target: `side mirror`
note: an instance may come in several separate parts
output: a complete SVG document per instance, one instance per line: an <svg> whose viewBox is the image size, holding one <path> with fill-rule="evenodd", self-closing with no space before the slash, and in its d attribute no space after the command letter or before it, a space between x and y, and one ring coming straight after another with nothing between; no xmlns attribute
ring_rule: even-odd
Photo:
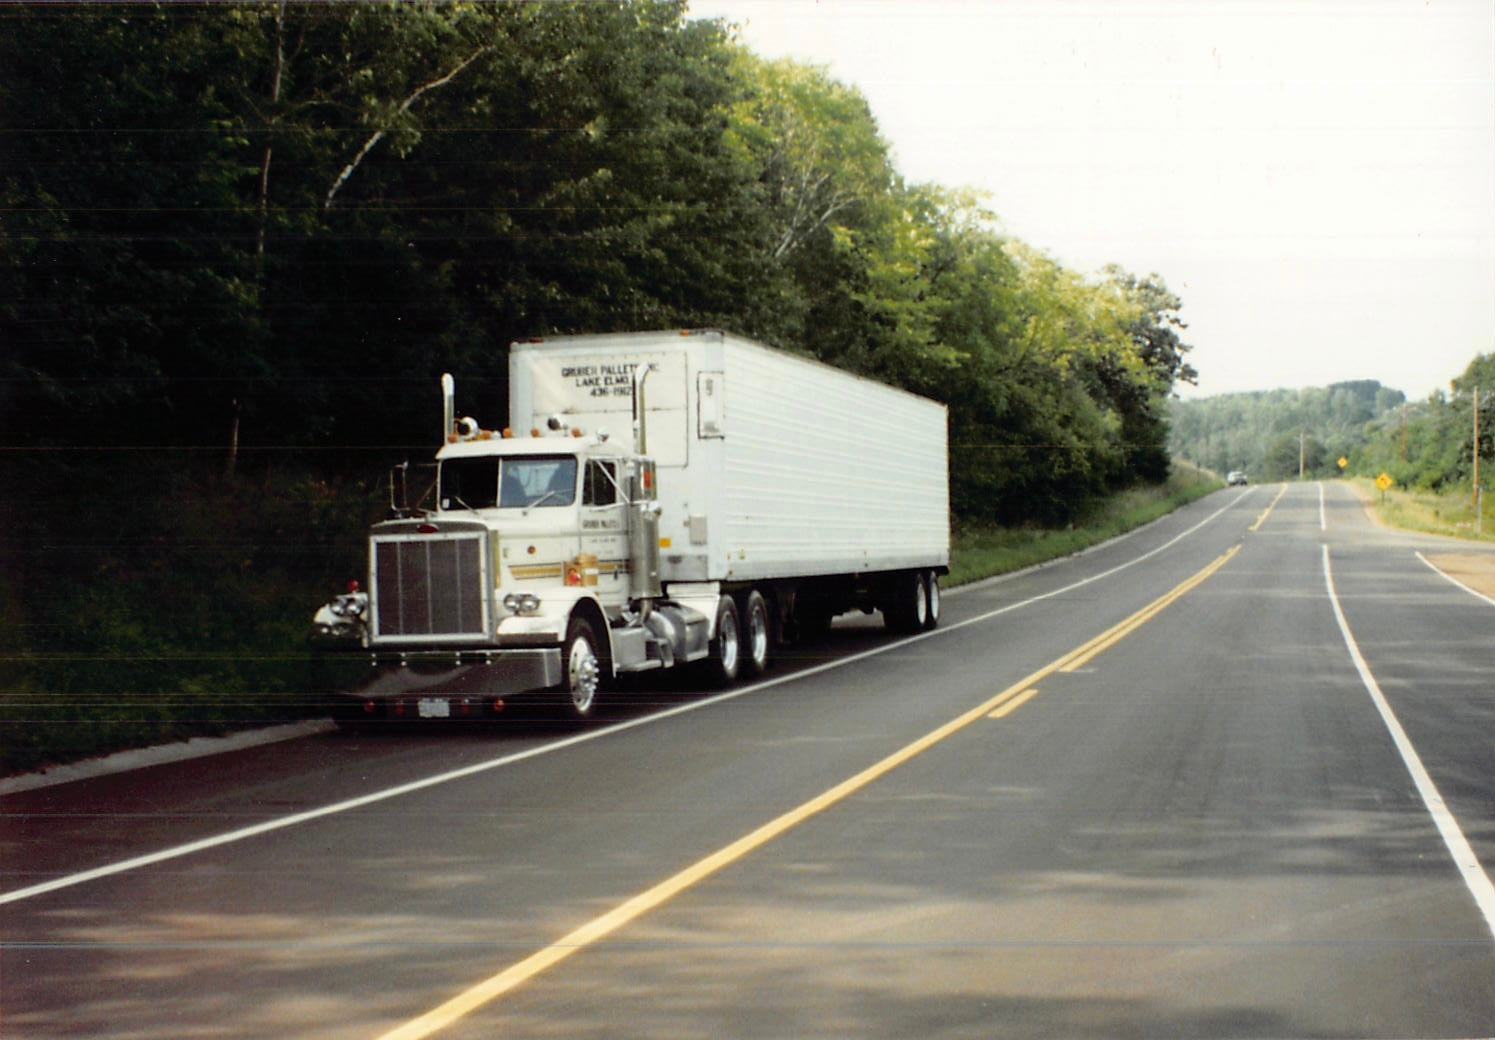
<svg viewBox="0 0 1495 1040"><path fill-rule="evenodd" d="M391 518L403 518L409 516L411 512L408 501L408 471L409 465L408 460L391 468L389 476L390 501L389 514Z"/></svg>

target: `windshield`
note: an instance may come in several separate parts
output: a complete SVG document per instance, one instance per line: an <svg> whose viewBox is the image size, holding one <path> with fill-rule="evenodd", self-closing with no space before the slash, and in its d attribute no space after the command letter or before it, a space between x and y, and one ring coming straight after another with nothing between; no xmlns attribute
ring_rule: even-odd
<svg viewBox="0 0 1495 1040"><path fill-rule="evenodd" d="M575 456L542 456L544 457L496 459L492 457L449 459L441 464L439 478L439 501L442 509L516 508L566 506L575 502L577 463Z"/></svg>
<svg viewBox="0 0 1495 1040"><path fill-rule="evenodd" d="M499 507L506 508L569 506L575 501L577 481L577 459L573 456L509 458L502 460L501 470Z"/></svg>

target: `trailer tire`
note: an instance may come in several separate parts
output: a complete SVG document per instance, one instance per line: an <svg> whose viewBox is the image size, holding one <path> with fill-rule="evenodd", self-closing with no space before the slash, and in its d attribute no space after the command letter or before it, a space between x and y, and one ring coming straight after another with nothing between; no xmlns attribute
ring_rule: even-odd
<svg viewBox="0 0 1495 1040"><path fill-rule="evenodd" d="M935 572L928 572L925 582L926 590L926 609L925 618L922 626L924 630L934 630L938 625L940 620L941 604L941 592L939 584L939 574Z"/></svg>
<svg viewBox="0 0 1495 1040"><path fill-rule="evenodd" d="M890 582L881 607L886 625L890 630L900 633L911 633L921 631L928 627L929 608L930 602L926 575L921 570L897 573Z"/></svg>
<svg viewBox="0 0 1495 1040"><path fill-rule="evenodd" d="M585 617L573 616L569 622L563 648L563 675L560 690L563 696L562 706L569 717L579 720L590 718L595 711L598 693L601 687L602 665L597 652L597 640L591 624Z"/></svg>
<svg viewBox="0 0 1495 1040"><path fill-rule="evenodd" d="M709 679L713 685L724 687L736 682L741 662L741 632L737 608L732 596L724 595L719 598L715 623L715 631L710 644L707 670Z"/></svg>
<svg viewBox="0 0 1495 1040"><path fill-rule="evenodd" d="M743 597L739 606L741 617L741 642L746 651L742 661L742 670L747 676L754 677L761 675L767 670L773 641L771 618L766 600L758 590L752 589Z"/></svg>

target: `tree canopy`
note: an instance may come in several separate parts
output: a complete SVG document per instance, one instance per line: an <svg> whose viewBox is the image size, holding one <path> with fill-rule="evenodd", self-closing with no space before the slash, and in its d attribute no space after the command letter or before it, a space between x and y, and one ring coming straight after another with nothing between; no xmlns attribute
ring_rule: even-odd
<svg viewBox="0 0 1495 1040"><path fill-rule="evenodd" d="M44 5L0 8L0 217L4 223L0 436L7 447L184 447L203 453L309 448L323 465L364 449L421 450L430 443L430 387L441 370L460 372L486 415L502 415L508 342L540 334L719 325L945 401L951 407L953 502L968 521L1064 520L1096 493L1166 474L1167 398L1176 381L1191 379L1178 299L1157 275L1138 277L1116 268L1089 279L1001 233L985 198L900 177L864 97L820 68L757 58L719 22L688 19L684 0L557 3L290 4Z"/></svg>

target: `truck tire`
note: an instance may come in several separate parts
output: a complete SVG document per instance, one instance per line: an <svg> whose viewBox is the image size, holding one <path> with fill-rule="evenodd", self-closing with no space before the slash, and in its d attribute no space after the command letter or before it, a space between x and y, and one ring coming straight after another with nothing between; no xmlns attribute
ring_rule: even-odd
<svg viewBox="0 0 1495 1040"><path fill-rule="evenodd" d="M925 573L920 571L898 573L890 582L881 606L886 626L896 633L911 633L921 631L927 627L929 612L928 582Z"/></svg>
<svg viewBox="0 0 1495 1040"><path fill-rule="evenodd" d="M602 666L597 654L597 639L590 623L585 617L573 616L569 622L563 648L563 674L560 691L563 696L562 707L566 714L575 719L587 719L593 714L601 686Z"/></svg>
<svg viewBox="0 0 1495 1040"><path fill-rule="evenodd" d="M924 630L933 630L938 626L940 618L941 602L941 592L939 584L939 575L934 572L929 572L926 578L926 612L923 626Z"/></svg>
<svg viewBox="0 0 1495 1040"><path fill-rule="evenodd" d="M773 639L773 635L767 602L758 590L752 588L743 599L739 607L741 615L741 643L745 651L742 661L742 670L747 676L754 677L764 674L768 667Z"/></svg>
<svg viewBox="0 0 1495 1040"><path fill-rule="evenodd" d="M715 623L715 631L711 641L706 674L713 685L724 687L732 684L737 678L740 666L741 634L737 608L731 596L724 595L719 598Z"/></svg>

